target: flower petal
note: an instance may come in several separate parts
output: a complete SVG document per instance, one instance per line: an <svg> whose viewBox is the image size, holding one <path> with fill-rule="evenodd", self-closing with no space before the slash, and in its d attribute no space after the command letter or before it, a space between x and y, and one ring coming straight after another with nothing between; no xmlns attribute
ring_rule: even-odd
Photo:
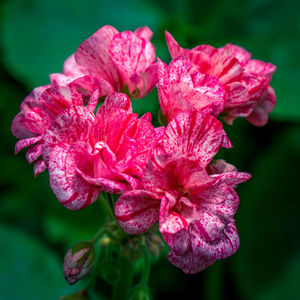
<svg viewBox="0 0 300 300"><path fill-rule="evenodd" d="M160 205L159 197L155 194L147 191L141 190L135 190L133 191L127 192L120 196L115 206L115 214L118 221L123 230L130 234L138 234L144 232L150 228L156 223L158 222L159 209Z"/></svg>
<svg viewBox="0 0 300 300"><path fill-rule="evenodd" d="M110 44L113 38L118 32L114 27L107 25L101 28L89 38L82 43L79 47L75 53L75 59L78 65L88 68L92 72L98 76L103 78L112 84L113 87L117 90L121 90L123 84L120 79L118 71L115 66L109 55L109 50Z"/></svg>
<svg viewBox="0 0 300 300"><path fill-rule="evenodd" d="M51 151L60 141L67 142L75 142L81 139L85 140L87 137L89 129L91 125L94 121L94 115L85 107L79 106L75 106L70 108L63 111L55 120L46 132L45 132L43 140L43 159L47 165Z"/></svg>
<svg viewBox="0 0 300 300"><path fill-rule="evenodd" d="M206 167L210 161L216 154L221 144L223 137L223 128L221 123L213 117L209 115L205 115L200 112L186 112L175 115L177 116L169 123L165 132L165 137L162 142L162 146L165 152L166 153L179 152L192 159L197 159L202 166Z"/></svg>
<svg viewBox="0 0 300 300"><path fill-rule="evenodd" d="M78 153L84 149L84 144L76 143L72 145L65 142L61 142L52 149L49 159L49 165L48 167L49 171L50 185L60 202L69 209L74 210L81 209L94 202L98 197L100 193L100 189L85 181L76 171L76 165Z"/></svg>

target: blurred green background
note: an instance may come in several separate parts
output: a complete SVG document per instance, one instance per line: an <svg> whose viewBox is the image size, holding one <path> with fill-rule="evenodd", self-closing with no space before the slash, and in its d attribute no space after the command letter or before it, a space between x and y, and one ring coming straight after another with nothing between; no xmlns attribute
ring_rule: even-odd
<svg viewBox="0 0 300 300"><path fill-rule="evenodd" d="M255 128L242 119L225 128L235 148L223 151L222 156L241 170L252 173L252 179L238 188L241 204L236 219L242 245L235 255L196 275L186 275L169 263L164 255L153 266L150 278L150 285L154 299L255 299L300 299L300 198L299 194L300 140L300 2L292 0L218 0L208 1L186 0L149 1L127 0L108 1L86 0L7 0L0 3L1 38L0 43L0 97L1 129L0 182L1 190L0 215L0 298L5 300L32 299L56 299L60 296L79 289L81 285L69 287L63 277L61 267L66 250L75 242L91 238L105 219L97 202L81 211L69 211L59 204L50 188L47 171L37 178L33 178L33 167L27 164L24 151L15 157L13 153L16 140L10 132L11 121L18 112L21 101L36 86L48 84L48 73L61 72L64 60L75 51L81 42L106 23L112 25L120 31L133 30L140 26L148 25L154 32L153 42L157 50L157 56L166 62L170 61L164 38L164 30L168 30L183 47L190 48L199 44L209 44L218 47L228 43L238 44L252 53L254 58L270 62L278 67L271 84L277 95L278 104L271 114L269 123L264 128ZM158 103L155 90L146 99L134 101L134 108L140 115L148 111L153 113L155 125Z"/></svg>

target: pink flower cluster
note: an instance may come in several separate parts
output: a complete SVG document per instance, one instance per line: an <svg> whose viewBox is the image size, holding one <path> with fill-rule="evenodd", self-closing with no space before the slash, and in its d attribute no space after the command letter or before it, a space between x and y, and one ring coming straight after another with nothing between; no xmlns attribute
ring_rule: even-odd
<svg viewBox="0 0 300 300"><path fill-rule="evenodd" d="M69 209L81 209L94 202L102 191L121 195L115 204L115 215L121 227L129 234L141 234L157 223L162 236L169 246L169 261L187 273L197 273L218 260L232 255L239 248L239 239L233 218L239 205L239 199L233 187L251 178L248 173L238 172L235 167L221 159L213 160L220 147L230 148L231 144L220 121L215 118L221 115L226 122L231 124L236 117L246 117L253 125L264 125L276 101L274 92L269 84L275 68L272 64L250 59L250 53L240 47L229 44L219 49L206 45L201 45L189 50L181 48L170 34L166 33L167 43L173 60L167 65L161 61L156 62L155 48L150 41L153 32L147 27L138 28L135 32L125 31L120 33L112 26L104 26L80 45L76 52L67 59L63 68L63 73L50 75L50 84L36 88L25 98L12 124L12 132L18 140L15 149L16 153L29 146L26 156L28 163L34 162L34 174L37 175L48 168L51 187L60 202ZM151 122L151 116L148 112L140 118L132 111L131 98L141 98L148 94L157 85L158 97L161 108L160 119L165 126L154 128Z"/></svg>

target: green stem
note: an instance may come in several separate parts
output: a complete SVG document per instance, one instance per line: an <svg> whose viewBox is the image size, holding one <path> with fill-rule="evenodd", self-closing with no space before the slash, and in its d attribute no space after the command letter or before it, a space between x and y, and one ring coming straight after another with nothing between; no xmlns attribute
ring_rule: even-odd
<svg viewBox="0 0 300 300"><path fill-rule="evenodd" d="M93 288L95 282L98 276L100 267L101 266L100 262L102 257L103 257L104 251L103 247L100 247L98 253L92 273L89 281L87 285L86 290Z"/></svg>
<svg viewBox="0 0 300 300"><path fill-rule="evenodd" d="M112 196L112 194L108 193L107 192L107 197L110 208L113 214L114 214L114 204Z"/></svg>
<svg viewBox="0 0 300 300"><path fill-rule="evenodd" d="M113 288L112 298L111 299L113 300L128 299L130 291L132 286L134 271L134 267L133 263L126 257L120 256L119 255L118 264L120 267L121 274L119 279L116 283Z"/></svg>
<svg viewBox="0 0 300 300"><path fill-rule="evenodd" d="M151 265L151 261L150 257L149 252L145 244L143 243L141 246L142 252L143 250L144 264L143 273L140 284L141 286L146 287L148 286L148 282L150 273Z"/></svg>
<svg viewBox="0 0 300 300"><path fill-rule="evenodd" d="M114 213L113 212L113 208L111 208L110 204L108 202L108 197L103 196L105 195L103 191L99 199L102 206L107 216L110 221L114 221L115 219Z"/></svg>

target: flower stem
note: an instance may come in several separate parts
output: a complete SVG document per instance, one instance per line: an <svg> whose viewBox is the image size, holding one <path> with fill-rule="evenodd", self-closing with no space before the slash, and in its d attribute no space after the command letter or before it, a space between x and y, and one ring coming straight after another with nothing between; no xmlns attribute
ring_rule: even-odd
<svg viewBox="0 0 300 300"><path fill-rule="evenodd" d="M93 288L93 286L99 274L99 271L101 264L100 262L103 256L104 252L104 251L103 247L100 247L98 251L98 255L97 255L94 267L89 281L86 287L86 290Z"/></svg>
<svg viewBox="0 0 300 300"><path fill-rule="evenodd" d="M112 194L108 193L107 194L108 203L113 214L114 216L114 204L112 196Z"/></svg>
<svg viewBox="0 0 300 300"><path fill-rule="evenodd" d="M131 290L134 273L134 267L132 263L127 257L119 256L118 263L120 267L121 274L119 279L116 283L113 288L112 298L111 299L113 300L128 299L130 290Z"/></svg>
<svg viewBox="0 0 300 300"><path fill-rule="evenodd" d="M99 199L102 206L107 216L110 221L114 221L115 219L115 217L113 211L114 211L113 206L111 206L110 202L109 204L111 196L109 193L106 197L105 195L106 193L103 192L100 197Z"/></svg>
<svg viewBox="0 0 300 300"><path fill-rule="evenodd" d="M141 280L140 285L144 287L147 287L150 273L151 265L151 261L150 257L149 252L145 244L143 243L141 246L142 252L143 250L144 263L143 274Z"/></svg>

